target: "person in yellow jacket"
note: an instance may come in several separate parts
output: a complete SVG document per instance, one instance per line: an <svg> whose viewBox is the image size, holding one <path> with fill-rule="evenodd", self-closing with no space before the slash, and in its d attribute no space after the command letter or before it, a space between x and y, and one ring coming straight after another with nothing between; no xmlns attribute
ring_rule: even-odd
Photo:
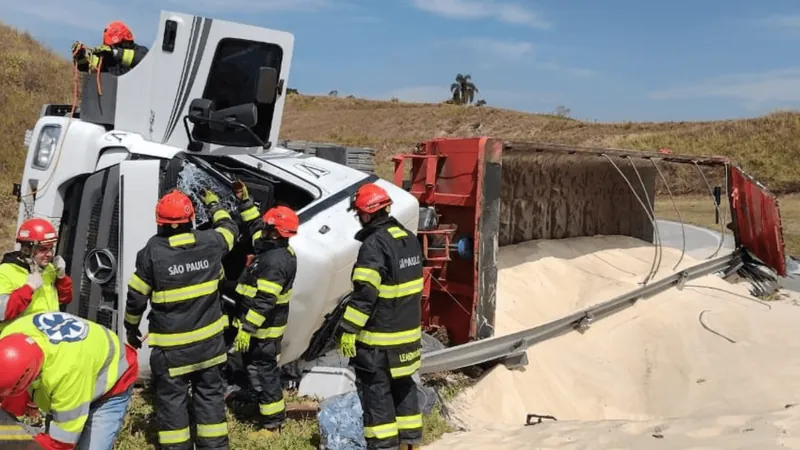
<svg viewBox="0 0 800 450"><path fill-rule="evenodd" d="M52 415L48 431L35 436L35 441L46 450L88 450L112 448L130 403L132 386L138 375L138 358L135 350L121 341L113 332L98 324L67 313L57 312L45 312L21 317L8 324L0 333L0 394L3 409L17 416L25 414L25 407L31 399L43 411Z"/></svg>
<svg viewBox="0 0 800 450"><path fill-rule="evenodd" d="M60 305L70 303L72 299L72 280L66 273L66 264L62 257L53 255L54 246L58 238L55 228L48 220L41 218L34 218L24 221L17 232L16 240L20 245L20 250L4 254L0 266L0 329L15 318L40 312L58 311Z"/></svg>

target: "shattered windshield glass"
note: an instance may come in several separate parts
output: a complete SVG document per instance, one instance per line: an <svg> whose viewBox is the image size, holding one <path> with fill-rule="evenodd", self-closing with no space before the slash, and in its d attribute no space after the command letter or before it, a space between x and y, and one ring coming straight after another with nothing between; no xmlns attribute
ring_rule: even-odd
<svg viewBox="0 0 800 450"><path fill-rule="evenodd" d="M219 196L221 205L224 209L232 213L237 211L238 202L230 186L227 185L197 165L187 160L182 161L182 167L178 176L177 187L191 197L196 207L196 225L207 223L210 219L202 202L202 193L203 189L209 189Z"/></svg>

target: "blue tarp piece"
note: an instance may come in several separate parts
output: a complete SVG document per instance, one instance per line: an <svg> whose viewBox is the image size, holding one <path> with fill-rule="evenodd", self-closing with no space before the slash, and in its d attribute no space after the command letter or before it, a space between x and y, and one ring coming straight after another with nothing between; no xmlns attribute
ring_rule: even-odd
<svg viewBox="0 0 800 450"><path fill-rule="evenodd" d="M353 391L328 398L319 404L318 418L321 438L321 448L328 450L366 450L366 444L363 434L363 412L357 392Z"/></svg>

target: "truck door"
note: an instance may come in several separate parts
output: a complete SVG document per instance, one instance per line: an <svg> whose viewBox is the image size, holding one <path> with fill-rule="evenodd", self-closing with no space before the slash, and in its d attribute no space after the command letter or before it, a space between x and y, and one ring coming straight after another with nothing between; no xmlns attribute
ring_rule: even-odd
<svg viewBox="0 0 800 450"><path fill-rule="evenodd" d="M135 271L135 262L137 254L157 231L154 213L159 196L160 160L139 160L137 161L125 161L119 164L119 209L120 213L119 242L119 268L117 272L118 294L118 305L117 326L118 334L122 334L124 329L123 325L128 282ZM140 327L144 336L147 334L147 320L145 311ZM144 342L140 358L145 357L149 358L149 349Z"/></svg>
<svg viewBox="0 0 800 450"><path fill-rule="evenodd" d="M136 253L155 232L156 225L152 219L154 208L158 198L159 161L140 160L136 161L125 161L94 173L74 184L69 196L76 198L67 205L71 209L65 213L65 221L62 225L62 236L59 251L68 261L68 269L73 282L73 300L67 307L68 312L101 324L118 333L122 332L127 282L132 274Z"/></svg>
<svg viewBox="0 0 800 450"><path fill-rule="evenodd" d="M731 166L729 181L730 202L732 211L733 228L737 245L744 246L755 256L782 276L787 276L785 253L780 213L777 198L756 180L742 171L739 167Z"/></svg>
<svg viewBox="0 0 800 450"><path fill-rule="evenodd" d="M158 31L147 55L138 66L118 79L116 107L115 128L140 134L148 140L186 149L189 142L184 125L184 120L194 99L205 99L213 101L214 109L218 110L253 103L257 110L256 123L249 127L262 140L277 144L295 36L288 32L193 15L162 11ZM205 153L228 146L240 148L239 153L256 153L262 151L258 146L254 147L247 132L236 130L226 132L204 128L193 132L201 135L203 141L212 143L199 151ZM260 69L267 67L277 72L277 86L275 100L268 104L255 103Z"/></svg>

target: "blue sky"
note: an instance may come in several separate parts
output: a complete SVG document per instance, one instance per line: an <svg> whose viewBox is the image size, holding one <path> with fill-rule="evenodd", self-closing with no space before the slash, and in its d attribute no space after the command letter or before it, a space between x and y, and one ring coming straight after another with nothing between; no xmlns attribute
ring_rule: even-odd
<svg viewBox="0 0 800 450"><path fill-rule="evenodd" d="M479 97L498 107L547 113L561 104L571 109L573 118L602 121L699 120L756 116L779 109L800 108L800 3L796 0L673 0L669 2L633 0L221 0L4 0L0 6L0 20L29 32L66 57L73 39L96 45L108 20L127 20L141 44L153 45L160 9L191 13L289 31L295 35L295 56L288 84L304 93L326 93L335 89L342 95L381 99L396 97L408 101L442 101L456 73L470 73L480 91Z"/></svg>

